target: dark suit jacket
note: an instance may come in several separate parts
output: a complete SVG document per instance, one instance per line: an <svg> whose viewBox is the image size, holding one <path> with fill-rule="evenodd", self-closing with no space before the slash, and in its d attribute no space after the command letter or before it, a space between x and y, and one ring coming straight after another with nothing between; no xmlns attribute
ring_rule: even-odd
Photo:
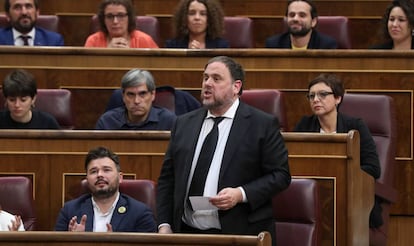
<svg viewBox="0 0 414 246"><path fill-rule="evenodd" d="M337 133L346 133L351 130L358 130L360 135L360 161L361 169L363 170L376 179L380 177L381 170L375 143L367 126L361 119L350 117L338 112L337 121ZM295 125L294 131L301 132L320 132L320 126L319 121L316 115L304 116L296 126ZM370 227L377 228L383 224L382 217L382 211L380 198L376 196L374 205L370 215Z"/></svg>
<svg viewBox="0 0 414 246"><path fill-rule="evenodd" d="M144 204L126 195L121 193L112 216L110 223L114 232L156 232L156 224L151 210ZM82 215L86 214L87 216L85 231L92 231L93 229L94 214L92 202L90 194L86 194L78 198L65 203L59 214L55 227L55 231L67 231L69 222L73 216L77 216L79 224ZM124 211L119 207L125 207Z"/></svg>
<svg viewBox="0 0 414 246"><path fill-rule="evenodd" d="M337 133L346 133L351 130L358 130L360 135L360 149L361 147L360 156L361 159L360 164L362 169L376 179L380 177L380 173L381 173L379 161L375 143L368 128L364 122L360 119L350 117L338 112L337 119ZM294 131L301 132L320 132L320 126L319 121L316 115L310 116L304 116L296 126L295 125Z"/></svg>
<svg viewBox="0 0 414 246"><path fill-rule="evenodd" d="M263 222L273 222L271 202L272 196L288 187L291 179L288 163L288 153L279 130L279 124L277 119L244 103L240 102L230 131L223 158L219 175L218 191L224 188L242 186L246 193L248 203L240 203L230 210L218 212L223 234L257 234L261 231L270 229L264 223L260 226L254 225ZM207 113L206 108L201 108L178 117L176 124L172 131L169 145L158 182L157 203L158 223L170 223L174 232L181 232L181 220L184 209L184 202L188 178L196 145L203 121ZM275 231L270 231L273 235Z"/></svg>
<svg viewBox="0 0 414 246"><path fill-rule="evenodd" d="M60 34L53 32L47 30L39 27L36 27L35 31L35 35L34 46L63 46L64 42L63 38ZM13 37L12 28L10 27L6 27L8 28L0 29L0 45L14 45L14 41Z"/></svg>
<svg viewBox="0 0 414 246"><path fill-rule="evenodd" d="M206 38L206 49L223 48L229 48L229 43L227 40L220 38L212 39ZM184 39L171 39L166 41L165 48L188 48L189 41L188 37Z"/></svg>
<svg viewBox="0 0 414 246"><path fill-rule="evenodd" d="M388 42L381 44L374 45L368 48L373 49L393 49L394 46L393 41L389 41L391 42ZM414 38L412 38L411 50L412 49L414 49Z"/></svg>
<svg viewBox="0 0 414 246"><path fill-rule="evenodd" d="M337 47L337 41L331 37L324 35L320 33L315 30L313 30L311 34L311 37L307 47L307 49L336 49ZM266 39L266 42L265 47L268 48L287 48L292 49L290 35L287 31L286 33L274 35Z"/></svg>

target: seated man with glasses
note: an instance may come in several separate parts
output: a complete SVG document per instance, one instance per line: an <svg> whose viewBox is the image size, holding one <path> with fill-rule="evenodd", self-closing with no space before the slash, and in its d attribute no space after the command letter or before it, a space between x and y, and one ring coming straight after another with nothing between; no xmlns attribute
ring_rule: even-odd
<svg viewBox="0 0 414 246"><path fill-rule="evenodd" d="M307 95L313 115L309 116L304 116L295 127L293 131L300 132L340 133L346 133L351 130L358 130L360 135L360 161L361 169L377 180L380 176L381 172L378 155L376 149L376 145L368 128L362 119L350 117L337 111L342 101L344 94L344 89L341 81L334 74L321 74L310 82L308 86L308 93ZM382 219L381 214L382 210L376 197L375 203L370 215L370 227L379 227L382 223Z"/></svg>
<svg viewBox="0 0 414 246"><path fill-rule="evenodd" d="M120 48L158 48L158 46L149 34L147 34L136 29L135 15L133 6L131 0L103 0L99 7L98 18L101 31L96 32L88 37L85 44L85 47L97 47Z"/></svg>
<svg viewBox="0 0 414 246"><path fill-rule="evenodd" d="M99 119L96 125L95 129L102 130L171 130L172 127L176 119L176 115L172 112L164 108L158 107L152 105L156 95L156 86L153 77L150 72L138 69L132 69L125 74L121 80L122 94L124 105L105 112Z"/></svg>

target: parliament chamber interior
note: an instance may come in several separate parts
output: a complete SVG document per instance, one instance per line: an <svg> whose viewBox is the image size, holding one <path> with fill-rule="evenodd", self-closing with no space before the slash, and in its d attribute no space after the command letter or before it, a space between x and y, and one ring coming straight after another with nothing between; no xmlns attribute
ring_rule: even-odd
<svg viewBox="0 0 414 246"><path fill-rule="evenodd" d="M152 72L157 86L171 86L178 90L189 92L198 100L200 95L202 74L205 63L214 56L227 55L242 64L246 72L245 95L241 100L279 117L289 153L289 162L293 179L317 180L318 198L309 201L316 202L319 212L292 216L317 217L317 223L309 223L319 245L367 245L371 233L363 219L368 216L372 202L365 194L370 193L385 197L389 203L383 212L387 218L386 246L411 245L410 235L414 226L414 119L414 67L412 51L392 51L367 49L380 41L379 34L382 16L391 1L351 0L330 1L314 0L321 20L318 29L341 40L339 49L293 51L285 49L265 49L265 38L285 30L284 20L286 1L272 0L221 0L225 15L225 36L230 42L230 49L163 49L165 41L172 37L172 15L178 0L132 0L137 14L136 23L154 38L160 49L133 49L83 48L86 39L96 28L96 12L101 0L40 0L40 15L45 16L45 26L49 25L64 36L65 47L24 47L0 46L0 77L4 78L14 68L28 69L36 78L40 97L48 98L38 104L42 109L59 111L58 121L65 129L40 131L0 130L0 176L23 176L29 178L36 211L36 230L23 239L14 232L0 240L14 245L29 244L29 237L35 238L32 245L39 245L51 237L59 244L61 239L68 244L87 245L93 240L106 241L101 238L80 236L75 240L51 232L58 213L64 202L77 197L80 181L84 178L83 159L88 150L103 143L119 154L126 178L157 181L169 139L169 132L133 131L135 132L93 131L97 119L104 112L112 92L119 88L121 76L131 68L140 68ZM396 153L392 156L384 156L388 165L382 167L388 173L381 183L375 182L359 169L359 161L355 162L359 154L359 134L354 132L331 137L290 132L303 114L312 114L305 98L308 82L321 73L335 73L343 80L347 94L352 94L349 104L344 110L351 113L356 107L367 111L358 116L369 122L370 130L378 131L376 143L383 142ZM265 245L269 235L260 235L249 238L221 238L222 245L229 245L236 240L242 245ZM188 238L157 238L166 246L171 239L185 244ZM158 245L151 241L151 235L144 235L141 245ZM200 245L215 245L213 239L199 238ZM130 243L142 240L131 235ZM4 13L0 13L0 27L4 22ZM312 198L306 197L294 198L307 201ZM47 237L36 232L52 233ZM0 6L4 6L4 0L0 0ZM1 109L4 98L0 97ZM115 234L114 239L123 237ZM367 106L372 103L374 109Z"/></svg>

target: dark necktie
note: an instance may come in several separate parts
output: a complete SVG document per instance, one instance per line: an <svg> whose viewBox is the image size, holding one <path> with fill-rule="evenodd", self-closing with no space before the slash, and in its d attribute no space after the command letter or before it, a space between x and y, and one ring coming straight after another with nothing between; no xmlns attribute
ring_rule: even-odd
<svg viewBox="0 0 414 246"><path fill-rule="evenodd" d="M30 37L30 36L25 35L21 35L20 37L23 41L24 46L29 46L29 42L28 41Z"/></svg>
<svg viewBox="0 0 414 246"><path fill-rule="evenodd" d="M225 117L217 117L213 118L214 124L212 129L205 139L202 146L197 162L190 186L188 196L199 196L203 195L206 179L213 157L216 147L218 139L218 135L219 131L218 129L218 125ZM189 203L190 209L191 207L191 203Z"/></svg>

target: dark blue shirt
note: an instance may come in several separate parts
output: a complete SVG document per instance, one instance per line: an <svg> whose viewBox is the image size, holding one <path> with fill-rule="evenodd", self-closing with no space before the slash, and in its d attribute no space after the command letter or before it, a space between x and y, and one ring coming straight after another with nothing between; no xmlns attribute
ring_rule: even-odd
<svg viewBox="0 0 414 246"><path fill-rule="evenodd" d="M99 119L94 129L101 130L170 130L175 122L177 116L172 112L164 108L153 106L151 109L147 119L143 122L138 123L136 124L127 122L127 114L125 106L121 106L108 111L103 114Z"/></svg>

